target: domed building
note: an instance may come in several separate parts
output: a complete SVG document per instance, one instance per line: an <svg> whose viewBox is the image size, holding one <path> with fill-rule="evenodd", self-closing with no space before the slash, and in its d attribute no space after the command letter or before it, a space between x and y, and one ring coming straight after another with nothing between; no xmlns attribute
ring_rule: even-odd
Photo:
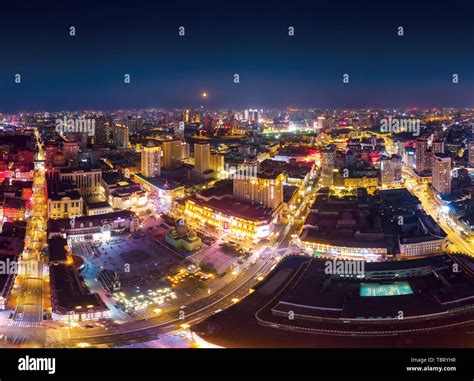
<svg viewBox="0 0 474 381"><path fill-rule="evenodd" d="M165 238L166 242L178 249L181 249L188 252L192 252L198 250L201 246L202 242L200 238L198 237L194 231L189 230L184 219L181 218L176 221L176 227L171 228Z"/></svg>

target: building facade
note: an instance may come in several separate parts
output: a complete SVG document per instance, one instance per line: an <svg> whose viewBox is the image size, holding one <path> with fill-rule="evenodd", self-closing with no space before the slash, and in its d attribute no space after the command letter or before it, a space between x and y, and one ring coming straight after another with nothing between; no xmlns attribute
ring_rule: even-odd
<svg viewBox="0 0 474 381"><path fill-rule="evenodd" d="M196 143L194 146L194 154L195 164L194 168L196 172L201 173L206 172L211 169L211 163L210 144L204 143L206 144Z"/></svg>
<svg viewBox="0 0 474 381"><path fill-rule="evenodd" d="M183 142L180 140L171 140L162 142L162 149L163 153L162 162L162 169L171 169L177 167L181 162L183 158Z"/></svg>
<svg viewBox="0 0 474 381"><path fill-rule="evenodd" d="M441 195L449 195L451 192L451 157L447 155L443 154L438 154L433 156L432 184L434 190Z"/></svg>
<svg viewBox="0 0 474 381"><path fill-rule="evenodd" d="M146 177L156 177L160 176L161 172L161 148L152 144L153 143L149 143L141 150L141 173Z"/></svg>
<svg viewBox="0 0 474 381"><path fill-rule="evenodd" d="M79 217L83 215L84 206L84 202L82 197L75 186L69 182L61 182L53 180L48 180L46 185L48 198L47 200L48 218L55 219Z"/></svg>
<svg viewBox="0 0 474 381"><path fill-rule="evenodd" d="M258 173L256 177L250 176L242 176L236 175L233 180L233 194L235 199L255 204L259 204L274 210L278 208L283 203L284 195L283 190L284 174L280 172L268 174Z"/></svg>

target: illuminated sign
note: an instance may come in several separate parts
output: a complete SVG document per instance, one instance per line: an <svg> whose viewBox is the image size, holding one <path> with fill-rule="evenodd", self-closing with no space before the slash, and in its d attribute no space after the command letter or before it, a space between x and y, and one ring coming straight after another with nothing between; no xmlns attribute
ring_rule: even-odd
<svg viewBox="0 0 474 381"><path fill-rule="evenodd" d="M256 237L259 238L265 238L269 236L270 234L270 226L268 225L262 225L264 226L260 226L257 228Z"/></svg>

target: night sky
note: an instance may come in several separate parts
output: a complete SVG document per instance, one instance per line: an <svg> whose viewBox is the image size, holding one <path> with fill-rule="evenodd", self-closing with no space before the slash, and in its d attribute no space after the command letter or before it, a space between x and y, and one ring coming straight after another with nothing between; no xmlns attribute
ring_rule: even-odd
<svg viewBox="0 0 474 381"><path fill-rule="evenodd" d="M316 107L320 108L433 106L452 107L474 107L474 5L469 7L469 1L446 1L444 5L426 1L389 1L365 2L345 1L290 1L277 5L270 1L189 1L166 4L138 1L106 2L53 2L43 1L34 6L22 0L15 5L2 5L0 23L0 111L25 111L164 107L197 107L203 105L210 108L245 107ZM178 26L186 27L186 36L178 37ZM22 74L22 84L14 84L15 73ZM122 79L125 73L131 74L131 83L126 85ZM343 73L350 74L350 84L342 84ZM76 37L69 37L69 26L76 26ZM295 37L288 37L288 26L295 26ZM404 26L404 37L397 36L397 26ZM452 73L459 74L459 84L452 84ZM240 74L240 84L233 84L234 73ZM200 95L206 90L210 97L204 102Z"/></svg>

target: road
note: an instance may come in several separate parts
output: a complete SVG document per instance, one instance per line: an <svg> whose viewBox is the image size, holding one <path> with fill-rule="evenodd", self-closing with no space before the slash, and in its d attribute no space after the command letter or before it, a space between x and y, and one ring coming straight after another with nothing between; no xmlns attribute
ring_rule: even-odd
<svg viewBox="0 0 474 381"><path fill-rule="evenodd" d="M33 180L32 211L31 217L27 219L25 247L21 257L20 271L15 282L18 287L15 287L12 293L12 297L16 302L16 307L9 325L23 327L39 327L43 321L43 308L44 300L43 291L44 285L43 262L41 256L41 252L44 247L46 240L46 223L47 217L45 187L45 176L43 167L40 162L35 165L35 172ZM40 152L38 152L37 157L43 158L42 145L39 145ZM35 134L38 140L39 136L36 130Z"/></svg>

